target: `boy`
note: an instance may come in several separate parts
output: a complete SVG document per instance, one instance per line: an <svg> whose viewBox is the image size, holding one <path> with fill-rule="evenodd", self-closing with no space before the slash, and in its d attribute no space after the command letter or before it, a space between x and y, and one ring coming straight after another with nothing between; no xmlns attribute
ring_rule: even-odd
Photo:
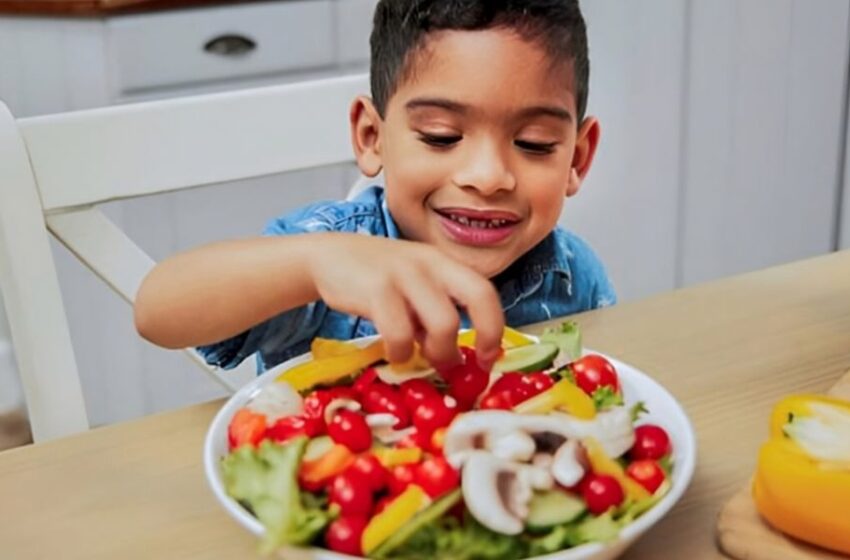
<svg viewBox="0 0 850 560"><path fill-rule="evenodd" d="M215 244L176 256L159 264L142 284L135 307L136 325L142 336L159 345L174 348L196 346L211 364L229 368L258 351L262 370L306 351L313 337L350 338L381 333L389 361L406 361L418 341L426 358L437 366L458 363L457 327L471 323L477 330L476 358L487 369L497 357L504 324L518 326L614 303L615 296L601 264L583 241L556 227L565 198L575 195L591 165L600 134L598 121L585 115L589 68L584 22L576 0L381 0L376 9L372 36L371 97L357 97L350 111L352 144L361 173L372 178L384 171L385 188L372 187L350 202L320 203L271 222L262 238Z"/></svg>

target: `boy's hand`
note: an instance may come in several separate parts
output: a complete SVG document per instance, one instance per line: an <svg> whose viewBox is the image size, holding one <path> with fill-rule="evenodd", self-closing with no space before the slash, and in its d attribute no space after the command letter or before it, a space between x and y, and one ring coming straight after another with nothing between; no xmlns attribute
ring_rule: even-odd
<svg viewBox="0 0 850 560"><path fill-rule="evenodd" d="M309 259L309 270L318 294L331 308L371 319L384 340L388 360L395 362L406 361L412 354L414 340L419 342L424 356L435 365L453 365L461 360L457 344L457 334L460 324L459 307L465 308L476 330L476 353L480 365L488 371L498 356L504 324L504 317L498 295L491 282L470 268L452 259L426 244L349 234L328 233L311 236L315 241Z"/></svg>

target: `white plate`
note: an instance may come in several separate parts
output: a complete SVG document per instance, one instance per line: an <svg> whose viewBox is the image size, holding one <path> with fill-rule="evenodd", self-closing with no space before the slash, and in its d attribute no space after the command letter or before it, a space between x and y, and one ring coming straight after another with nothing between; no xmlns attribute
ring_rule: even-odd
<svg viewBox="0 0 850 560"><path fill-rule="evenodd" d="M663 426L670 436L673 447L674 468L672 478L672 488L662 500L642 516L622 529L617 539L609 544L591 543L536 558L551 560L609 560L617 557L636 539L666 514L682 496L690 482L695 468L696 452L696 441L691 423L683 409L670 393L646 374L636 368L605 355L612 362L618 372L626 405L629 406L639 401L645 402L649 412L641 417L640 423L654 423ZM205 440L203 461L207 480L217 500L236 521L255 535L260 536L265 532L263 526L234 500L226 494L219 466L222 458L228 453L227 430L230 420L237 410L246 405L263 387L272 382L280 373L311 358L309 353L290 360L264 373L243 387L227 401L212 422ZM339 560L353 557L318 548L303 549L285 549L286 558L300 558L314 560ZM355 341L364 345L378 337L369 337ZM595 353L586 349L584 353Z"/></svg>

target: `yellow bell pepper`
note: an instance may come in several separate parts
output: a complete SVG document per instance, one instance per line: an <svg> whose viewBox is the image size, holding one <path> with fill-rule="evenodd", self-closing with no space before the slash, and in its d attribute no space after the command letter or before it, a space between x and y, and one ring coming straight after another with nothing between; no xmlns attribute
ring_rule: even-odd
<svg viewBox="0 0 850 560"><path fill-rule="evenodd" d="M771 437L761 448L752 490L756 506L760 513L774 527L799 539L839 552L850 554L850 401L815 395L797 395L783 399L774 408L771 420Z"/></svg>
<svg viewBox="0 0 850 560"><path fill-rule="evenodd" d="M401 448L383 448L380 447L371 449L373 454L384 467L389 468L404 464L417 463L421 460L423 453L422 449L417 447Z"/></svg>
<svg viewBox="0 0 850 560"><path fill-rule="evenodd" d="M287 382L299 392L321 384L330 384L356 372L384 358L384 349L382 340L377 340L367 346L345 354L316 359L303 363L288 370L276 378L276 382Z"/></svg>
<svg viewBox="0 0 850 560"><path fill-rule="evenodd" d="M317 337L311 342L311 351L313 359L321 359L349 354L357 351L361 348L357 344L347 341Z"/></svg>
<svg viewBox="0 0 850 560"><path fill-rule="evenodd" d="M514 411L521 414L543 414L556 409L561 409L580 419L593 419L596 414L596 408L591 397L567 379L562 379L546 390L514 407Z"/></svg>
<svg viewBox="0 0 850 560"><path fill-rule="evenodd" d="M364 554L368 555L392 535L407 523L420 511L430 503L430 499L423 489L416 485L409 485L407 489L390 502L383 511L371 519L365 528L361 537L361 547Z"/></svg>
<svg viewBox="0 0 850 560"><path fill-rule="evenodd" d="M533 343L533 340L522 333L509 327L504 327L502 339L502 345L506 348L529 345ZM474 347L476 339L476 333L475 329L470 329L459 333L457 340L458 346Z"/></svg>
<svg viewBox="0 0 850 560"><path fill-rule="evenodd" d="M616 479L622 487L627 498L637 501L649 498L651 495L648 490L627 475L621 465L615 460L607 455L598 441L593 438L586 438L582 440L582 445L585 449L593 472L597 474L601 474L610 476Z"/></svg>

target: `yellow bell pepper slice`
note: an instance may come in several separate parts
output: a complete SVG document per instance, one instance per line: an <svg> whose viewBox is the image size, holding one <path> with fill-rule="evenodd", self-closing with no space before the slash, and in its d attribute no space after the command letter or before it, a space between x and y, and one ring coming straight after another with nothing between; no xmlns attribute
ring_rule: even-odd
<svg viewBox="0 0 850 560"><path fill-rule="evenodd" d="M423 453L422 449L414 447L406 448L379 448L372 448L373 454L384 467L389 468L404 464L416 463L421 460Z"/></svg>
<svg viewBox="0 0 850 560"><path fill-rule="evenodd" d="M514 407L514 411L521 414L544 414L556 409L561 409L574 416L581 419L593 419L596 415L596 408L591 397L567 379L562 379L546 390Z"/></svg>
<svg viewBox="0 0 850 560"><path fill-rule="evenodd" d="M311 351L313 359L322 359L349 354L361 350L359 346L351 342L347 341L317 337L311 342Z"/></svg>
<svg viewBox="0 0 850 560"><path fill-rule="evenodd" d="M594 438L586 438L582 440L582 444L586 451L593 472L597 474L601 474L610 476L616 479L620 484L624 491L626 497L636 501L648 499L651 495L648 490L627 475L621 465L615 460L607 455L598 441Z"/></svg>
<svg viewBox="0 0 850 560"><path fill-rule="evenodd" d="M384 358L384 349L382 340L377 340L367 346L346 354L316 359L298 365L286 371L277 377L275 381L288 383L298 391L302 391L318 385L332 383L361 370Z"/></svg>
<svg viewBox="0 0 850 560"><path fill-rule="evenodd" d="M816 395L796 395L784 399L775 405L771 419L771 437L760 449L752 490L755 503L762 516L774 527L799 539L829 549L850 555L850 402Z"/></svg>
<svg viewBox="0 0 850 560"><path fill-rule="evenodd" d="M533 340L521 332L509 327L504 327L502 339L502 345L506 348L529 345L533 343ZM474 347L476 339L476 333L475 329L470 329L459 333L457 340L458 346Z"/></svg>
<svg viewBox="0 0 850 560"><path fill-rule="evenodd" d="M361 548L367 556L392 535L407 523L420 511L430 503L430 499L423 489L416 485L409 485L407 489L390 502L382 512L372 518L367 525L361 537Z"/></svg>

